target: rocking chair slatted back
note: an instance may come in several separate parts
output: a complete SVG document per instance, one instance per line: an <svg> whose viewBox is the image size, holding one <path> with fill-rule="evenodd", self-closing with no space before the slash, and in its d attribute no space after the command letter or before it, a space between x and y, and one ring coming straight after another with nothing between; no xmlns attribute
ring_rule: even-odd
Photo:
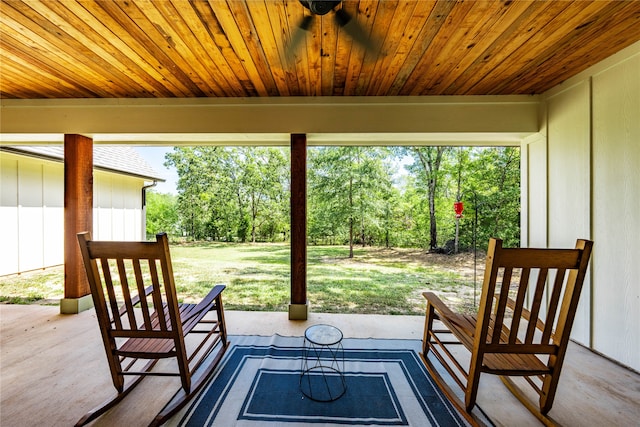
<svg viewBox="0 0 640 427"><path fill-rule="evenodd" d="M567 330L567 322L572 322L578 300L572 296L580 293L585 271L581 271L582 264L588 263L590 251L584 256L586 241L578 241L576 249L552 249L502 248L502 242L496 239L491 239L489 246L483 287L479 305L478 319L475 336L479 338L478 345L491 344L492 346L503 345L517 346L506 350L518 352L518 346L529 344L540 344L559 345L562 338L561 331ZM526 328L523 335L520 329L523 324ZM568 317L569 311L574 312ZM492 333L497 330L502 333Z"/></svg>
<svg viewBox="0 0 640 427"><path fill-rule="evenodd" d="M97 296L96 309L99 318L103 317L108 320L112 336L120 337L134 336L145 338L174 336L179 343L182 335L177 297L171 264L168 254L169 248L165 238L161 238L160 242L127 242L124 246L122 242L100 241L88 241L86 247L89 258L99 260L99 264L93 262L90 270L92 294ZM162 333L169 331L173 333L169 335ZM184 344L177 343L181 348ZM163 306L162 310L156 309Z"/></svg>

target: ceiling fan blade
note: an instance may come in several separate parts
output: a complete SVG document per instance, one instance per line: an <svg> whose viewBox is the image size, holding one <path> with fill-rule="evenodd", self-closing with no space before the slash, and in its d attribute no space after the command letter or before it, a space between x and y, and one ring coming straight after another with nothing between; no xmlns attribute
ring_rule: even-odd
<svg viewBox="0 0 640 427"><path fill-rule="evenodd" d="M354 40L366 49L370 53L376 54L380 52L380 43L374 38L366 33L365 29L348 13L342 9L335 10L335 19L338 25Z"/></svg>
<svg viewBox="0 0 640 427"><path fill-rule="evenodd" d="M294 29L293 33L291 37L290 42L286 50L286 57L287 61L291 64L295 61L295 56L301 43L302 43L306 36L313 23L313 16L305 16Z"/></svg>

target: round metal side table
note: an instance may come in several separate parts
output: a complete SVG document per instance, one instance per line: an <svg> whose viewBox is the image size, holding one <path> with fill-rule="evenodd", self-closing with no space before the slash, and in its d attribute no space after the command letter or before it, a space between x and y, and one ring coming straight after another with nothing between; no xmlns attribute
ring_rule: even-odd
<svg viewBox="0 0 640 427"><path fill-rule="evenodd" d="M335 401L346 393L346 384L344 374L344 352L342 344L343 334L337 327L321 324L308 327L305 332L301 365L300 390L305 396L315 401L326 402Z"/></svg>

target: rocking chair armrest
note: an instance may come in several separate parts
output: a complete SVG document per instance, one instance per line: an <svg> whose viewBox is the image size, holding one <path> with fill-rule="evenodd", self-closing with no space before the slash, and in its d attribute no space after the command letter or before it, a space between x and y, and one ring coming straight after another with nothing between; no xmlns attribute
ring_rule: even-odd
<svg viewBox="0 0 640 427"><path fill-rule="evenodd" d="M429 304L435 308L436 312L440 315L444 317L450 317L455 314L435 293L431 292L424 292L422 294Z"/></svg>
<svg viewBox="0 0 640 427"><path fill-rule="evenodd" d="M211 290L206 296L207 297L203 298L198 305L203 306L212 306L213 302L220 296L222 292L226 287L225 285L215 285Z"/></svg>
<svg viewBox="0 0 640 427"><path fill-rule="evenodd" d="M211 290L198 304L186 313L182 313L181 321L184 325L191 321L195 318L200 319L208 312L216 308L220 297L222 292L226 287L225 285L215 285Z"/></svg>
<svg viewBox="0 0 640 427"><path fill-rule="evenodd" d="M424 292L423 295L428 303L427 311L431 306L435 311L436 319L440 320L460 341L463 344L469 349L471 349L473 345L473 339L476 326L475 318L471 316L467 316L459 314L450 309L437 295L431 292Z"/></svg>

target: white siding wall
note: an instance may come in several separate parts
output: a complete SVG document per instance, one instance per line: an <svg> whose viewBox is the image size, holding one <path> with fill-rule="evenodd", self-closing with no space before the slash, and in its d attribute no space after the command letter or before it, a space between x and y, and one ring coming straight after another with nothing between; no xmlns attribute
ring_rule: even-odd
<svg viewBox="0 0 640 427"><path fill-rule="evenodd" d="M18 227L18 158L14 157L4 156L0 155L0 228L3 242L0 246L0 275L18 271L19 258L18 253L19 232Z"/></svg>
<svg viewBox="0 0 640 427"><path fill-rule="evenodd" d="M7 153L0 153L0 232L3 237L3 243L0 247L0 275L12 274L62 264L64 260L64 168L62 163L36 159ZM100 171L94 171L94 237L98 239L113 240L140 240L145 238L142 228L141 190L145 180L132 177Z"/></svg>
<svg viewBox="0 0 640 427"><path fill-rule="evenodd" d="M64 246L64 228L59 225L64 223L64 170L59 165L46 162L43 165L43 245L43 265L47 266L59 264L64 258L63 250Z"/></svg>
<svg viewBox="0 0 640 427"><path fill-rule="evenodd" d="M577 237L592 238L595 243L590 272L585 283L572 335L573 339L635 369L640 370L640 248L637 241L640 236L640 42L547 92L544 98L546 113L540 137L527 139L523 143L524 163L527 186L522 192L528 196L523 199L525 245L572 246Z"/></svg>
<svg viewBox="0 0 640 427"><path fill-rule="evenodd" d="M593 347L640 371L640 52L626 61L593 76L593 232L597 257L594 270Z"/></svg>
<svg viewBox="0 0 640 427"><path fill-rule="evenodd" d="M546 138L541 137L530 139L522 151L526 158L527 169L528 173L527 180L527 195L521 199L528 202L527 223L526 227L528 231L528 241L526 246L535 247L546 247L547 245L547 183L546 177L547 173L547 143Z"/></svg>
<svg viewBox="0 0 640 427"><path fill-rule="evenodd" d="M577 237L591 239L590 224L590 112L589 104L590 90L588 82L582 82L570 89L548 99L548 164L549 186L548 215L548 242L550 247L572 247ZM590 280L588 275L584 290L581 296L572 333L572 339L587 345L590 339L589 321L590 317Z"/></svg>
<svg viewBox="0 0 640 427"><path fill-rule="evenodd" d="M94 171L94 238L102 240L139 240L144 239L145 234L142 228L141 190L145 182L140 179L99 171Z"/></svg>

